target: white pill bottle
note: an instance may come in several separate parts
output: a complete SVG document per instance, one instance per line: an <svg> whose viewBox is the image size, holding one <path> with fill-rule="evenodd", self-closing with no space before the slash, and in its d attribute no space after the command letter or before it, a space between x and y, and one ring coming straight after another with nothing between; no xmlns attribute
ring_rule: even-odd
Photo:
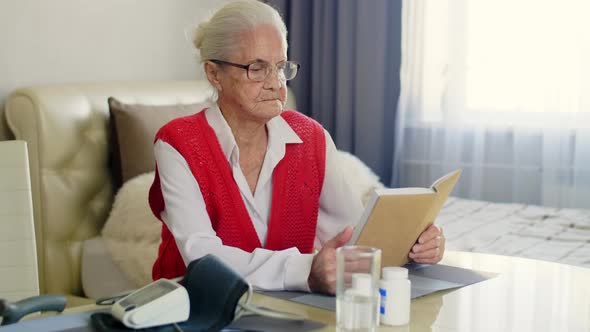
<svg viewBox="0 0 590 332"><path fill-rule="evenodd" d="M384 267L382 270L382 280L380 280L379 291L381 296L380 307L380 323L383 324L395 326L405 325L409 323L410 319L411 282L408 278L408 269L401 267Z"/></svg>

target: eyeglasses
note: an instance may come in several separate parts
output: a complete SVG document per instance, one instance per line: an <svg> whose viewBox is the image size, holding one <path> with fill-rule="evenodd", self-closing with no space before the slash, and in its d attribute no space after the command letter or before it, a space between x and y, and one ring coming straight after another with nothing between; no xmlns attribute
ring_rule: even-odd
<svg viewBox="0 0 590 332"><path fill-rule="evenodd" d="M209 60L214 63L233 66L239 68L245 69L247 72L247 77L251 80L259 82L265 80L272 71L272 66L267 62L261 61L257 61L247 65L243 65L221 60ZM292 61L284 61L279 63L275 66L279 80L285 81L293 79L297 74L300 64Z"/></svg>

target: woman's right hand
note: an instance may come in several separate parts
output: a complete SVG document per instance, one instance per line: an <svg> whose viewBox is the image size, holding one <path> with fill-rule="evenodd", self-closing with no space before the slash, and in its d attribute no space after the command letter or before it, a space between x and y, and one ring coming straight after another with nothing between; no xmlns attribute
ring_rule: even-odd
<svg viewBox="0 0 590 332"><path fill-rule="evenodd" d="M324 293L334 295L336 291L336 249L346 244L352 236L353 232L353 228L349 226L333 238L326 242L319 252L314 256L308 280L308 284L312 292Z"/></svg>

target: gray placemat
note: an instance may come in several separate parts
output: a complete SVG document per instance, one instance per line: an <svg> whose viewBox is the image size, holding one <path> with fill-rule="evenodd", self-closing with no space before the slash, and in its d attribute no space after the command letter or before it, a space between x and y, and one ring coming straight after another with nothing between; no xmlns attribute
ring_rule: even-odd
<svg viewBox="0 0 590 332"><path fill-rule="evenodd" d="M498 274L438 264L430 265L408 264L409 276L411 283L411 298L413 299L439 291L450 289L463 287L489 279ZM335 297L321 294L313 294L301 292L277 291L261 291L262 294L312 306L333 311L336 311L336 304Z"/></svg>

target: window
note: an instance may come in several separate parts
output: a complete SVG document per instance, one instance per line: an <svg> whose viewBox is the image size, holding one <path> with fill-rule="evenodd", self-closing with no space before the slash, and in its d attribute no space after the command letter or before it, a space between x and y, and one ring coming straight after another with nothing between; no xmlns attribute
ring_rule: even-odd
<svg viewBox="0 0 590 332"><path fill-rule="evenodd" d="M431 122L451 119L456 121L502 125L545 127L590 127L590 20L585 19L590 10L590 1L580 0L549 1L545 0L470 0L454 1L429 1L425 15L424 36L423 121Z"/></svg>

